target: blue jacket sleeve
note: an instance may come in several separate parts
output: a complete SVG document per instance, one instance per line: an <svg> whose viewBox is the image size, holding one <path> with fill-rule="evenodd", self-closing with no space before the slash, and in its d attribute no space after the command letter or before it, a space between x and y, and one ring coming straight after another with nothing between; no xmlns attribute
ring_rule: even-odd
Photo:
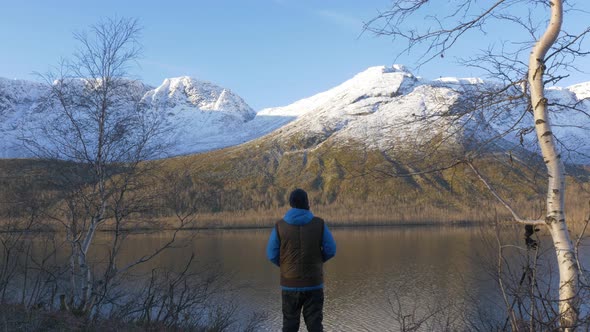
<svg viewBox="0 0 590 332"><path fill-rule="evenodd" d="M279 258L280 256L280 241L275 228L274 226L269 239L266 250L267 258L273 263L278 266L280 266Z"/></svg>
<svg viewBox="0 0 590 332"><path fill-rule="evenodd" d="M335 256L336 252L336 244L334 239L332 235L327 226L327 225L324 224L324 229L322 243L322 249L323 261L325 262Z"/></svg>

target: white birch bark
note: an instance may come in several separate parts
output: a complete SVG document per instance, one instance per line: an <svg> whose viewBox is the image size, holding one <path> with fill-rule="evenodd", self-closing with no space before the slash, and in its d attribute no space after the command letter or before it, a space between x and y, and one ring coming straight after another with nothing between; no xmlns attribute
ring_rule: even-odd
<svg viewBox="0 0 590 332"><path fill-rule="evenodd" d="M559 271L559 301L560 327L567 331L574 329L578 315L578 301L577 297L578 279L578 266L576 262L575 251L568 230L566 222L564 197L565 191L565 169L563 161L557 149L555 140L552 133L547 107L547 100L544 95L544 87L543 76L545 68L544 59L547 52L553 44L560 33L563 16L563 0L551 0L551 18L547 29L541 38L537 41L530 55L528 77L529 86L534 114L536 132L542 155L548 171L547 211L546 222L553 240L556 252Z"/></svg>

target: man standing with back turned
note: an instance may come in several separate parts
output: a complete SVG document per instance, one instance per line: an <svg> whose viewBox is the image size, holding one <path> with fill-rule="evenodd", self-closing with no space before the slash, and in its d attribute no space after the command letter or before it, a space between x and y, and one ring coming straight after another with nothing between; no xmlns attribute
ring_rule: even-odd
<svg viewBox="0 0 590 332"><path fill-rule="evenodd" d="M267 256L270 261L280 267L282 294L283 332L299 331L300 315L302 310L305 323L309 332L323 331L322 321L324 296L323 291L323 263L333 257L336 252L336 245L333 237L322 219L314 216L309 209L309 200L306 192L301 189L296 189L290 194L289 201L292 208L285 214L284 218L276 223L271 233L267 247Z"/></svg>

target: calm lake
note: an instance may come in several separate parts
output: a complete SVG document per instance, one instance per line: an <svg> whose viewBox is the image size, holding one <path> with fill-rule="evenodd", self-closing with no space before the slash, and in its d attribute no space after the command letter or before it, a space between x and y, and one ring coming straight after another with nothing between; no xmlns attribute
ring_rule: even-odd
<svg viewBox="0 0 590 332"><path fill-rule="evenodd" d="M324 324L327 331L399 331L399 317L413 313L418 318L433 312L450 319L459 318L449 312L460 312L477 323L491 319L503 321L506 311L496 282L489 271L494 270L496 261L492 258L498 247L493 232L484 232L480 227L374 227L370 228L333 228L332 232L337 243L337 256L325 265L325 291ZM270 229L247 230L185 231L179 237L187 241L187 245L167 251L140 269L147 271L156 266L181 269L193 252L196 258L195 268L215 269L231 279L225 283L227 294L237 305L240 319L255 311L264 311L268 317L261 331L279 331L281 326L281 302L279 282L279 269L266 260L265 249ZM123 251L123 260L132 260L153 250L169 239L169 233L131 235ZM504 241L524 246L522 227L504 232ZM516 263L526 254L526 250L508 248L505 253L509 261ZM100 233L97 239L99 243L108 244L110 233ZM514 275L520 276L522 269L515 264ZM420 330L437 330L436 326L425 326ZM542 242L542 249L551 250L549 243ZM553 256L549 250L547 256L550 262Z"/></svg>
<svg viewBox="0 0 590 332"><path fill-rule="evenodd" d="M493 234L474 227L377 227L373 228L338 228L332 229L338 248L336 257L325 265L325 328L329 331L399 331L399 317L415 312L417 319L431 312L439 312L444 316L446 310L460 311L475 320L503 319L505 311L497 283L490 273L496 262L492 257L498 248ZM278 331L281 325L281 305L278 268L265 259L265 248L270 229L256 230L232 230L185 232L181 237L191 237L189 245L166 252L150 265L181 268L191 253L195 253L198 266L219 269L223 274L232 276L229 283L231 298L238 306L242 318L254 311L265 311L268 317L263 330ZM160 245L169 238L169 234L140 234L129 237L125 255L136 256ZM523 229L517 228L503 236L504 241L524 246ZM514 249L505 252L510 261L518 262L524 250ZM101 239L107 241L109 234L100 234ZM550 250L549 243L543 245ZM553 257L549 251L549 260Z"/></svg>

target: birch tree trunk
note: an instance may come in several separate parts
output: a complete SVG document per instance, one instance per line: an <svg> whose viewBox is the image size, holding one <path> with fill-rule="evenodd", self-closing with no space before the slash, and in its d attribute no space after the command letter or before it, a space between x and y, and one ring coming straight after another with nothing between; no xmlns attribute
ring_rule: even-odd
<svg viewBox="0 0 590 332"><path fill-rule="evenodd" d="M578 269L573 245L570 238L566 222L564 197L565 191L565 169L563 161L557 149L554 137L552 133L547 107L547 100L544 95L544 85L543 78L545 67L544 60L547 52L554 43L560 32L563 14L563 0L551 0L551 17L548 27L543 35L534 46L530 56L529 63L528 80L534 114L536 132L539 144L548 173L548 186L546 206L547 210L546 222L551 234L556 252L559 272L559 302L560 326L567 331L574 329L578 316Z"/></svg>

